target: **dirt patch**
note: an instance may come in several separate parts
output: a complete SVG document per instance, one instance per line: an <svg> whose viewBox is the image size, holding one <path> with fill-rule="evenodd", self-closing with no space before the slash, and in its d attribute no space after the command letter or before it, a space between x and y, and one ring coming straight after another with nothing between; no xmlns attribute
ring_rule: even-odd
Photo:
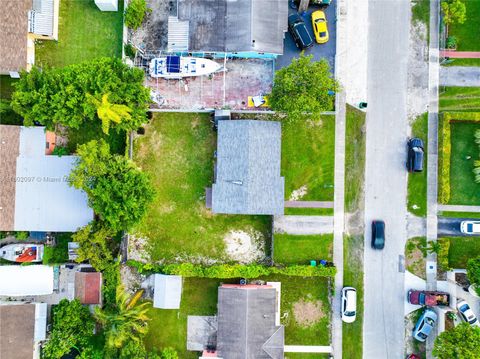
<svg viewBox="0 0 480 359"><path fill-rule="evenodd" d="M135 269L130 267L126 265L122 265L120 268L121 281L125 288L128 293L132 294L139 290L143 281L144 281L146 277L139 274Z"/></svg>
<svg viewBox="0 0 480 359"><path fill-rule="evenodd" d="M428 68L428 54L427 31L426 25L420 22L415 22L412 26L410 32L410 47L408 65L409 69L408 74L408 93L407 97L408 111L408 116L411 120L415 118L427 111L428 99L428 77L429 73Z"/></svg>
<svg viewBox="0 0 480 359"><path fill-rule="evenodd" d="M422 237L423 238L413 238L407 241L406 245L405 254L405 264L408 271L417 276L423 279L426 279L426 259L424 250L421 249L426 245L422 242L426 240Z"/></svg>
<svg viewBox="0 0 480 359"><path fill-rule="evenodd" d="M289 198L290 201L295 201L299 200L305 196L307 194L308 190L308 189L306 185L304 185L299 188L293 191L292 192Z"/></svg>
<svg viewBox="0 0 480 359"><path fill-rule="evenodd" d="M323 318L327 315L323 312L323 303L320 301L306 301L304 298L293 304L293 311L294 317L296 321L300 326L304 327L308 327L313 325Z"/></svg>
<svg viewBox="0 0 480 359"><path fill-rule="evenodd" d="M150 258L148 248L148 238L144 237L137 236L133 234L130 234L128 244L128 259L140 261L145 262L150 262Z"/></svg>
<svg viewBox="0 0 480 359"><path fill-rule="evenodd" d="M363 235L364 231L364 215L363 210L356 210L356 211L352 213L348 212L345 213L345 230L346 234L353 236L356 235Z"/></svg>
<svg viewBox="0 0 480 359"><path fill-rule="evenodd" d="M164 50L167 48L168 32L168 19L171 9L171 1L163 0L160 1L156 0L147 0L147 6L151 11L147 13L141 27L135 31L129 30L129 39L134 45L134 46L143 51L153 51Z"/></svg>
<svg viewBox="0 0 480 359"><path fill-rule="evenodd" d="M255 231L246 232L240 230L238 231L231 231L224 237L225 247L225 252L230 259L244 264L254 262L263 259L265 255L263 248L263 236L261 232Z"/></svg>

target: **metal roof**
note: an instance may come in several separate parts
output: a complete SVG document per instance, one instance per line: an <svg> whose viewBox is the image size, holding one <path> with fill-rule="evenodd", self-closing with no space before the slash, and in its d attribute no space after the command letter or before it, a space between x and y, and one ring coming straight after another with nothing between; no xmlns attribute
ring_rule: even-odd
<svg viewBox="0 0 480 359"><path fill-rule="evenodd" d="M188 51L240 52L252 51L279 54L283 54L283 46L284 32L287 31L288 0L178 0L178 20L189 22L189 36ZM169 31L179 32L177 25L172 22L172 28L169 20Z"/></svg>
<svg viewBox="0 0 480 359"><path fill-rule="evenodd" d="M0 266L0 296L20 296L47 295L53 293L53 281L54 283L53 267L41 265L22 266L16 265L8 265L4 266Z"/></svg>
<svg viewBox="0 0 480 359"><path fill-rule="evenodd" d="M218 293L218 319L217 350L220 357L235 359L251 358L262 359L282 359L284 352L284 327L275 325L276 307L276 288L263 286L250 288L228 287L221 286Z"/></svg>
<svg viewBox="0 0 480 359"><path fill-rule="evenodd" d="M180 21L177 17L169 16L168 21L168 52L183 51L187 51L189 43L189 21Z"/></svg>
<svg viewBox="0 0 480 359"><path fill-rule="evenodd" d="M154 300L153 307L157 308L166 309L179 309L180 307L182 288L182 277L173 275L154 274Z"/></svg>
<svg viewBox="0 0 480 359"><path fill-rule="evenodd" d="M214 213L241 214L264 214L269 215L284 214L284 178L280 176L281 154L281 122L248 120L224 120L218 122L217 159L215 182L212 187L212 209Z"/></svg>

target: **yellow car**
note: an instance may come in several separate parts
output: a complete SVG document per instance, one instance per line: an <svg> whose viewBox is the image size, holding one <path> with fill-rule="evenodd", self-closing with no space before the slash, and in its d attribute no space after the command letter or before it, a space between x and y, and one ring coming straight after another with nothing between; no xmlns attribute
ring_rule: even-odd
<svg viewBox="0 0 480 359"><path fill-rule="evenodd" d="M320 11L314 11L312 14L312 24L313 30L315 37L317 43L322 44L328 42L329 38L328 28L327 23L326 17L324 12L319 10Z"/></svg>

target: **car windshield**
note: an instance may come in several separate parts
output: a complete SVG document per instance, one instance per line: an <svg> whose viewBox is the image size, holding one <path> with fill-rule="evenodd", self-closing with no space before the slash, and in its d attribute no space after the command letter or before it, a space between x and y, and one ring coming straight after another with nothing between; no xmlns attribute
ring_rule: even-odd
<svg viewBox="0 0 480 359"><path fill-rule="evenodd" d="M473 323L477 322L477 318L474 317L473 319L469 321L469 324L475 324Z"/></svg>
<svg viewBox="0 0 480 359"><path fill-rule="evenodd" d="M425 295L424 293L420 293L419 296L419 301L421 302L425 302Z"/></svg>
<svg viewBox="0 0 480 359"><path fill-rule="evenodd" d="M423 333L418 333L418 336L423 339L426 339L427 337L428 336Z"/></svg>
<svg viewBox="0 0 480 359"><path fill-rule="evenodd" d="M355 315L355 311L347 311L343 314L346 316L351 317L349 316L353 316Z"/></svg>
<svg viewBox="0 0 480 359"><path fill-rule="evenodd" d="M323 37L327 36L326 35L326 32L320 32L320 36Z"/></svg>
<svg viewBox="0 0 480 359"><path fill-rule="evenodd" d="M314 22L318 23L322 23L325 22L325 19L318 19Z"/></svg>
<svg viewBox="0 0 480 359"><path fill-rule="evenodd" d="M470 307L466 304L462 305L459 309L460 309L460 311L464 312L468 310L469 308Z"/></svg>
<svg viewBox="0 0 480 359"><path fill-rule="evenodd" d="M426 323L432 326L433 326L434 322L431 318L426 317L425 320Z"/></svg>
<svg viewBox="0 0 480 359"><path fill-rule="evenodd" d="M470 222L467 226L467 230L470 232L474 231L473 230L473 224L471 223Z"/></svg>

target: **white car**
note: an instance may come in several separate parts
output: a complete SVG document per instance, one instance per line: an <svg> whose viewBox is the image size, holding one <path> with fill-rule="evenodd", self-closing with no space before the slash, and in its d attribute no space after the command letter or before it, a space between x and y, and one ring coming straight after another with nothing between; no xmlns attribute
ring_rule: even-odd
<svg viewBox="0 0 480 359"><path fill-rule="evenodd" d="M460 229L462 233L469 234L480 234L480 221L472 221L468 220L466 221L462 221L460 225Z"/></svg>
<svg viewBox="0 0 480 359"><path fill-rule="evenodd" d="M464 300L462 300L457 303L457 308L463 319L471 325L474 326L479 326L479 323L476 317L468 303Z"/></svg>
<svg viewBox="0 0 480 359"><path fill-rule="evenodd" d="M353 323L356 319L356 310L357 298L356 289L352 287L344 287L342 290L342 295L341 314L342 320L346 323Z"/></svg>

